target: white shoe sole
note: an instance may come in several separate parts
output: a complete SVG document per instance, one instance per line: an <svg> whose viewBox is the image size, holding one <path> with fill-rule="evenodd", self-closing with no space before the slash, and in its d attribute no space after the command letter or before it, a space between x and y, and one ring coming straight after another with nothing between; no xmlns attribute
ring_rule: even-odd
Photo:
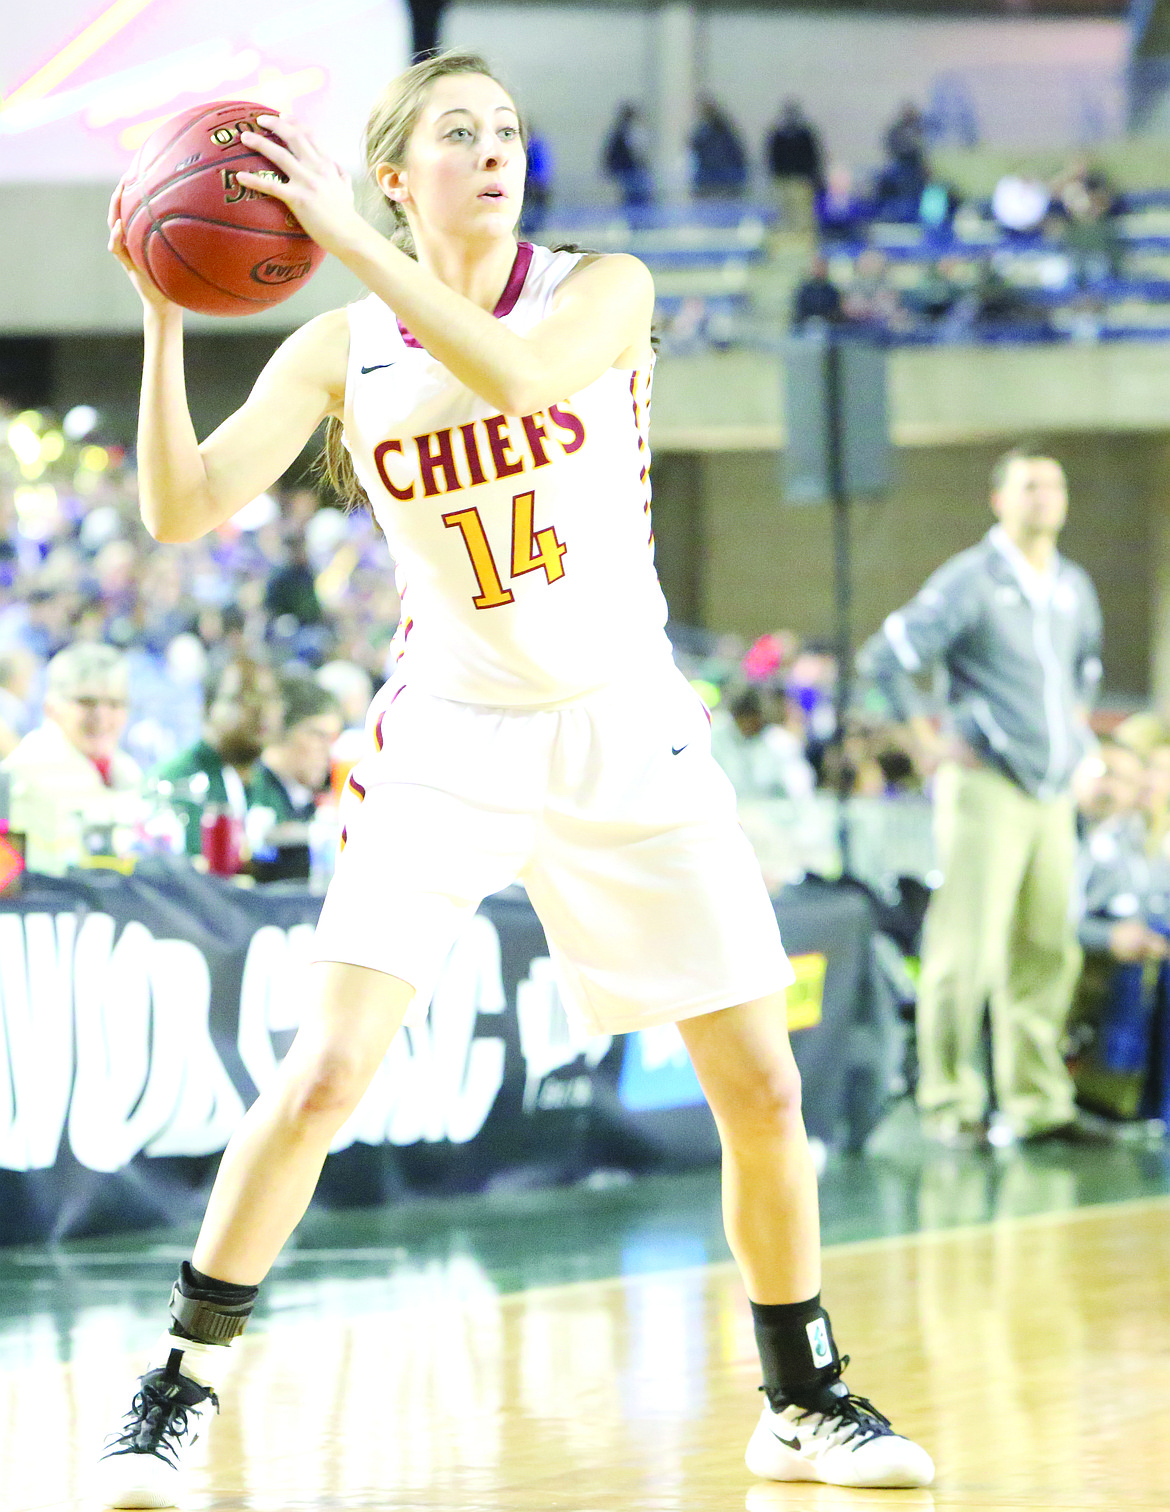
<svg viewBox="0 0 1170 1512"><path fill-rule="evenodd" d="M929 1455L918 1445L897 1435L885 1435L851 1450L846 1444L829 1450L813 1460L783 1444L765 1421L761 1420L751 1438L745 1456L746 1468L760 1479L787 1482L816 1482L847 1487L892 1489L925 1487L933 1482L935 1470Z"/></svg>
<svg viewBox="0 0 1170 1512"><path fill-rule="evenodd" d="M120 1455L100 1462L94 1483L95 1501L101 1508L124 1509L161 1509L177 1507L180 1487L177 1473L153 1460L152 1456ZM151 1463L140 1463L149 1458Z"/></svg>

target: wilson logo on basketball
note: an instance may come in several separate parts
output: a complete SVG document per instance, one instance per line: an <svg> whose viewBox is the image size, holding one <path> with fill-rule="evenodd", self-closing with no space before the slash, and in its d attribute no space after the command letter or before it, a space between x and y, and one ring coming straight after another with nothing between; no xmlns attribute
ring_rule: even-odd
<svg viewBox="0 0 1170 1512"><path fill-rule="evenodd" d="M228 205L235 204L245 200L255 200L268 198L261 191L240 185L234 171L223 169L221 173L224 203ZM275 171L264 171L248 170L255 172L255 177L278 183L286 182L284 176Z"/></svg>
<svg viewBox="0 0 1170 1512"><path fill-rule="evenodd" d="M285 284L306 276L311 271L312 263L308 258L294 262L269 258L257 263L251 270L251 278L262 284L269 285Z"/></svg>

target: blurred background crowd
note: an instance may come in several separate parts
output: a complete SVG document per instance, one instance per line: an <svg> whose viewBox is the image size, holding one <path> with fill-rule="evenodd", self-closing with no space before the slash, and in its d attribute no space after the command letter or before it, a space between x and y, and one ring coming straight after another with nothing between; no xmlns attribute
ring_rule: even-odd
<svg viewBox="0 0 1170 1512"><path fill-rule="evenodd" d="M286 780L299 818L333 801L360 747L367 705L391 669L399 606L386 544L367 510L346 512L325 501L314 479L259 497L221 529L188 546L161 546L144 530L138 515L133 459L121 447L94 440L95 412L22 412L0 405L0 769L12 787L46 783L38 731L52 722L101 769L84 811L104 820L102 789L132 789L158 798L159 781L190 783L193 753L210 743L247 772L255 765ZM844 793L862 813L867 801L895 806L904 840L880 859L850 858L878 886L905 870L927 872L930 842L926 795L934 763L870 682L854 683L844 728L838 728L838 659L834 645L781 627L754 639L673 622L669 627L678 661L713 711L714 750L736 789L775 887L813 871L840 870L836 798ZM1170 726L1159 713L1110 706L1093 716L1108 744L1086 762L1077 790L1086 828L1107 818L1142 850L1161 856L1170 828ZM30 832L30 863L57 872L82 858L81 829L59 836L46 810ZM198 850L198 809L227 802L220 782L200 793L182 789L180 841L160 835L147 847ZM250 805L289 820L288 806L257 790ZM313 749L291 768L285 748L298 729ZM264 850L263 829L252 825L250 849ZM123 834L120 848L148 844ZM59 809L75 801L64 789ZM1124 758L1126 782L1114 768Z"/></svg>
<svg viewBox="0 0 1170 1512"><path fill-rule="evenodd" d="M701 97L689 139L689 190L701 222L736 227L744 257L753 222L761 229L761 261L778 273L786 238L799 237L813 244L814 256L795 272L787 317L796 331L822 321L900 345L955 341L1058 341L1164 337L1170 324L1170 187L1124 191L1093 151L1078 149L1047 160L1019 158L975 187L952 170L955 146L975 148L981 137L972 104L943 90L925 107L906 101L892 118L864 167L831 160L817 123L799 98L785 101L761 141L751 142L722 101ZM610 184L633 236L661 230L659 186L655 183L646 122L637 104L623 104L603 144L599 170ZM744 298L758 317L761 295L750 274L742 287L719 294L701 290L662 302L660 321L667 344L741 341ZM528 224L533 233L559 223L552 158L542 145L538 158L539 190ZM676 275L687 258L682 246L670 249Z"/></svg>
<svg viewBox="0 0 1170 1512"><path fill-rule="evenodd" d="M361 727L372 692L383 679L399 606L383 542L369 515L321 507L311 486L259 497L226 528L188 547L159 547L139 520L133 466L118 446L103 446L77 433L91 418L73 411L63 419L0 408L0 769L8 775L14 827L29 831L29 865L56 872L82 858L84 821L112 823L103 789L145 791L158 801L159 778L168 782L208 740L238 757L239 767L283 771L302 819L340 767L353 762L351 738ZM72 743L105 768L83 804L57 774L55 801L42 797L30 824L27 793L50 786L37 734L47 721L66 730ZM180 838L95 834L94 845L198 850L198 808L227 801L220 782L182 798ZM290 767L283 748L324 719L328 738ZM265 850L264 835L254 822L249 850ZM151 810L123 804L120 813L145 818ZM276 818L270 791L262 807Z"/></svg>

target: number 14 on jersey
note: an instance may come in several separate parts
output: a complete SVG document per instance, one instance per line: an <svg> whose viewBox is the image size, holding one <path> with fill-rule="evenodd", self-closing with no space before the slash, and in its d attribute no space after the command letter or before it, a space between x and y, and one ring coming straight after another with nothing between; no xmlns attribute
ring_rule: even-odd
<svg viewBox="0 0 1170 1512"><path fill-rule="evenodd" d="M568 547L559 541L553 526L534 529L535 492L530 490L514 497L512 503L512 530L511 579L542 568L550 585L566 575L562 560ZM478 508L469 508L442 515L445 527L460 529L480 591L472 600L477 610L498 607L514 602L514 593L504 586Z"/></svg>

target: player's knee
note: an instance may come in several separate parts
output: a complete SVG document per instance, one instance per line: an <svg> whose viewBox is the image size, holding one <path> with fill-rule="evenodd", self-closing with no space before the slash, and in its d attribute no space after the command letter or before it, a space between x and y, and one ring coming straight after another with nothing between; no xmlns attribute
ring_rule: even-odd
<svg viewBox="0 0 1170 1512"><path fill-rule="evenodd" d="M746 1139L769 1139L778 1134L782 1134L801 1119L801 1077L794 1060L787 1058L769 1066L761 1067L741 1089L735 1103L733 1122L740 1137Z"/></svg>
<svg viewBox="0 0 1170 1512"><path fill-rule="evenodd" d="M369 1076L367 1068L359 1058L343 1049L322 1051L298 1071L289 1088L288 1109L293 1123L342 1122L356 1107L368 1084Z"/></svg>
<svg viewBox="0 0 1170 1512"><path fill-rule="evenodd" d="M775 1123L785 1124L801 1118L802 1096L802 1085L800 1073L794 1059L790 1058L771 1071L765 1080L763 1099L767 1117Z"/></svg>

